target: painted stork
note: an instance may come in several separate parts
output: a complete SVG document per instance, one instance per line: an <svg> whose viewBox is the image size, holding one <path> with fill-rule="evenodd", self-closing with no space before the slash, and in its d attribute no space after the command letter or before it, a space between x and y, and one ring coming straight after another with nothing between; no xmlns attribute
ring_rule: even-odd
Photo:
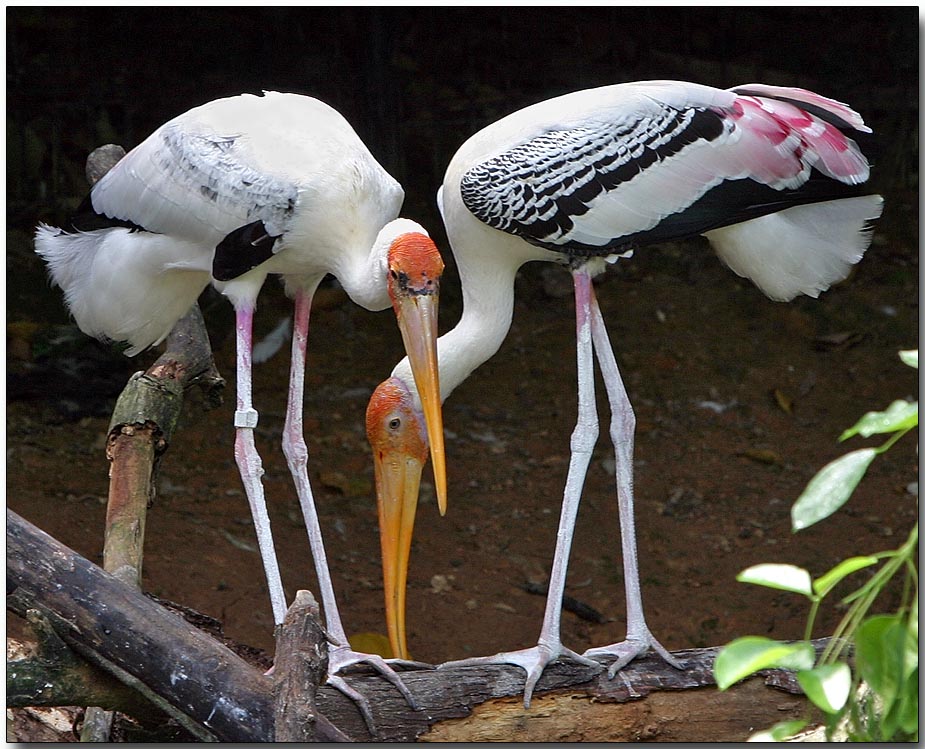
<svg viewBox="0 0 925 749"><path fill-rule="evenodd" d="M393 306L411 364L408 375L428 430L441 509L445 509L446 488L436 351L438 296L443 264L436 247L420 225L398 217L404 195L401 186L380 166L346 120L336 110L309 96L267 92L220 99L192 109L163 125L127 155L95 185L68 228L39 225L35 239L37 252L47 261L54 282L63 289L69 309L82 331L104 339L129 342L129 356L162 341L210 281L233 303L236 312L237 394L235 455L253 515L276 623L282 622L287 607L275 553L261 480L263 469L253 439L258 415L252 404L252 324L256 298L269 273L281 275L295 304L291 373L283 449L296 484L318 576L328 633L331 639L329 681L363 705L362 698L336 674L349 664L368 661L399 688L413 706L413 698L383 659L351 650L338 612L309 481L302 418L305 354L312 296L325 274L335 276L355 303L373 311Z"/></svg>
<svg viewBox="0 0 925 749"><path fill-rule="evenodd" d="M522 264L536 260L565 264L572 272L576 304L578 408L544 619L537 646L524 650L448 663L443 666L511 663L526 669L525 707L546 665L561 654L592 665L591 656L612 656L611 675L651 647L672 665L681 666L655 639L646 625L641 597L633 515L632 466L635 417L619 373L591 280L616 260L647 244L704 234L731 270L752 280L770 299L787 301L802 293L814 297L846 276L871 243L868 222L880 216L882 199L858 189L869 177L869 163L849 134L870 132L859 115L845 105L805 90L756 84L722 90L692 83L656 81L621 84L576 92L530 106L493 123L467 140L450 162L438 200L462 282L464 309L459 325L437 340L442 399L498 350L512 322L514 276ZM592 366L596 353L612 413L610 432L616 455L616 478L627 603L627 640L578 654L564 647L560 639L560 616L569 552L584 478L599 431ZM408 380L409 362L404 359L373 395L367 413L367 427L378 470L389 466L394 480L379 482L379 501L392 525L383 527L383 555L395 557L385 568L386 595L392 609L403 604L405 570L417 490L413 471L393 469L404 458L406 469L427 459L421 447L423 425L414 413L415 397ZM404 611L394 613L389 624L396 642L404 642Z"/></svg>

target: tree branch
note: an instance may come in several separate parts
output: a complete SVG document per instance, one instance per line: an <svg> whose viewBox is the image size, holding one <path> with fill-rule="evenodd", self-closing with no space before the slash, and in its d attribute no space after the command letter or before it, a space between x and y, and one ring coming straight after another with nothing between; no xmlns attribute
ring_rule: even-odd
<svg viewBox="0 0 925 749"><path fill-rule="evenodd" d="M201 740L261 741L272 735L269 680L216 641L154 603L8 510L7 515L7 550L9 607L21 615L33 607L47 617L62 640L80 655L139 692Z"/></svg>
<svg viewBox="0 0 925 749"><path fill-rule="evenodd" d="M8 606L20 614L38 608L69 647L168 713L201 740L270 741L280 734L293 738L314 736L315 740L371 739L356 705L333 687L320 686L311 705L311 687L324 672L321 634L312 597L300 595L278 637L280 644L273 679L260 673L215 640L73 552L8 510L7 516ZM359 667L344 677L350 686L369 697L380 740L627 740L659 737L671 740L743 740L753 728L806 712L806 700L779 690L799 691L785 672L769 672L771 691L758 678L722 694L713 689L712 664L718 648L675 652L687 667L679 672L654 655L635 660L610 681L604 673L569 661L553 662L542 676L530 711L522 709L523 670L510 666L408 671L401 676L423 709L412 711L396 689L369 668Z"/></svg>
<svg viewBox="0 0 925 749"><path fill-rule="evenodd" d="M157 718L163 720L163 713L156 710L136 692L77 656L58 636L49 620L36 609L30 609L24 612L38 639L38 650L30 657L7 662L6 697L8 707L44 706L95 705L129 714L146 723Z"/></svg>
<svg viewBox="0 0 925 749"><path fill-rule="evenodd" d="M287 612L284 622L277 635L276 657L273 670L275 681L273 690L275 707L274 718L275 742L334 741L350 741L347 737L317 711L316 693L327 672L327 640L319 620L319 608L310 591L300 590Z"/></svg>
<svg viewBox="0 0 925 749"><path fill-rule="evenodd" d="M203 385L211 403L218 404L224 383L216 370L206 329L198 305L194 305L168 335L166 350L145 373L135 373L120 395L112 417L107 444L107 456L111 462L109 492L104 539L104 569L114 574L127 584L140 588L147 507L154 502L157 470L160 457L166 450L182 409L184 391L197 384ZM110 144L97 149L87 158L86 173L91 186L103 177L126 153L121 146ZM84 741L107 742L109 738L113 716L92 706L86 714L81 736Z"/></svg>

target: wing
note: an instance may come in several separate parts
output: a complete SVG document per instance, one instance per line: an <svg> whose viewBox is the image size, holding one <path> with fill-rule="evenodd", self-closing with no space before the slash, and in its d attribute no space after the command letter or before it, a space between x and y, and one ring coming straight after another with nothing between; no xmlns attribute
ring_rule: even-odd
<svg viewBox="0 0 925 749"><path fill-rule="evenodd" d="M250 150L248 137L242 133L220 132L179 118L160 128L114 167L92 190L91 198L94 211L117 221L130 222L148 231L213 242L245 224L261 221L272 236L285 234L298 199L300 189L296 183L255 166L259 161Z"/></svg>
<svg viewBox="0 0 925 749"><path fill-rule="evenodd" d="M830 101L814 95L813 114L798 107L808 96L791 95L794 90L752 86L722 105L693 101L685 106L681 83L670 98L654 87L643 99L629 98L625 106L602 108L563 128L554 127L470 168L461 179L461 194L466 207L484 223L543 247L579 256L611 254L634 246L697 234L805 202L845 196L843 187L867 180L868 164L854 143L842 134L838 126L854 126L842 109L834 113L819 104Z"/></svg>

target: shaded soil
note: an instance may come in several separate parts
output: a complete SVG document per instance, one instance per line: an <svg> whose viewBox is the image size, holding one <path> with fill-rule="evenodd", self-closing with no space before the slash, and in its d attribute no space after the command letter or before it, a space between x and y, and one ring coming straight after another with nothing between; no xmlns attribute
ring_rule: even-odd
<svg viewBox="0 0 925 749"><path fill-rule="evenodd" d="M878 459L843 512L804 532L790 533L789 508L816 470L851 447L835 438L866 411L882 409L897 397L917 397L917 374L899 362L896 351L917 346L917 262L914 240L885 222L853 279L818 298L777 305L729 272L698 242L652 248L615 268L599 283L599 296L638 421L635 457L636 515L643 592L649 626L668 649L718 645L744 634L800 637L808 606L795 596L736 583L735 573L756 562L790 562L820 574L847 556L898 547L917 518L915 443L910 437ZM432 662L531 646L538 635L545 599L525 589L547 581L576 410L573 311L567 272L532 264L519 276L514 324L501 350L454 393L445 405L450 493L449 512L440 519L427 473L412 552L408 599L409 645L414 657ZM103 450L112 398L131 371L148 366L155 353L129 361L92 342L65 357L35 353L61 329L38 326L27 334L8 330L10 399L7 412L8 506L93 561L100 564L108 466ZM312 478L341 612L349 633L385 632L372 466L363 430L366 398L401 355L400 337L389 313L370 315L329 287L314 314L310 336L306 428ZM158 497L149 515L144 562L145 590L220 619L228 636L272 652L272 617L249 513L233 460L232 385L223 405L209 412L191 398L182 425L161 465ZM570 563L568 594L602 614L602 624L564 613L563 641L577 651L619 640L625 632L624 596L605 397L598 383L602 433L588 476ZM279 447L288 375L287 347L256 369L255 403L261 413L257 437L284 582L290 598L298 588L317 589L294 489ZM208 295L204 300L219 369L233 384L234 350L228 305ZM275 285L263 295L256 328L265 335L289 313L289 304ZM458 296L448 293L440 327L446 331L459 318ZM825 606L815 635L829 633L841 610ZM81 360L101 379L81 393Z"/></svg>

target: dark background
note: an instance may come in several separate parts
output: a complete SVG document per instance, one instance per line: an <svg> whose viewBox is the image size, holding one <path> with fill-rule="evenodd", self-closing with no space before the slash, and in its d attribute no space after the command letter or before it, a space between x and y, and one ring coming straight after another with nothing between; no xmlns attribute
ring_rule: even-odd
<svg viewBox="0 0 925 749"><path fill-rule="evenodd" d="M803 86L853 105L881 137L879 160L892 185L908 186L917 171L918 22L917 8L851 9L840 7L802 9L646 8L554 8L502 9L273 8L267 9L141 8L75 9L11 8L7 10L7 139L9 225L27 230L37 218L57 219L86 191L82 165L88 151L106 141L132 147L164 121L192 107L218 97L270 89L312 94L341 111L383 164L407 189L406 214L439 231L432 200L451 155L465 138L488 123L527 104L576 89L649 78L687 80L723 87L752 82Z"/></svg>

